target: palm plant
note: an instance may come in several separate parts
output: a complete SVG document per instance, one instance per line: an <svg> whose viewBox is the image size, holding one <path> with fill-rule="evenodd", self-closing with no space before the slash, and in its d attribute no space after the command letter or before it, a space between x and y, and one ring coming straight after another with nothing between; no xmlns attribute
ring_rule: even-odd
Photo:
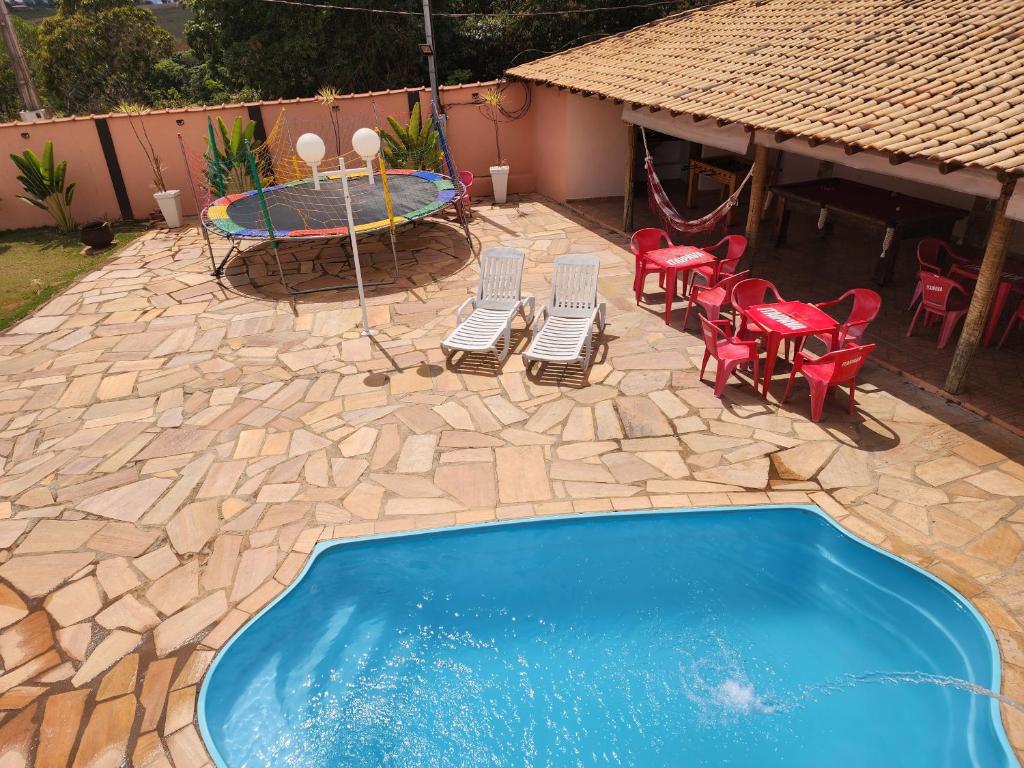
<svg viewBox="0 0 1024 768"><path fill-rule="evenodd" d="M21 155L11 154L10 157L20 172L17 178L26 194L16 196L25 202L48 212L53 218L59 231L63 233L73 232L77 225L70 210L76 183L66 184L67 161L63 161L58 164L54 163L52 142L47 142L41 158L30 150L25 150Z"/></svg>
<svg viewBox="0 0 1024 768"><path fill-rule="evenodd" d="M390 116L387 118L392 133L382 133L384 158L391 168L404 168L435 171L440 168L442 159L438 132L434 126L433 117L428 117L425 123L421 120L420 103L413 106L407 125L403 126Z"/></svg>
<svg viewBox="0 0 1024 768"><path fill-rule="evenodd" d="M257 149L255 138L256 122L250 121L244 125L241 117L235 117L230 129L223 119L217 117L217 131L213 138L213 146L208 146L208 165L220 174L227 192L238 192L250 190L254 185L247 155L247 148L255 153Z"/></svg>

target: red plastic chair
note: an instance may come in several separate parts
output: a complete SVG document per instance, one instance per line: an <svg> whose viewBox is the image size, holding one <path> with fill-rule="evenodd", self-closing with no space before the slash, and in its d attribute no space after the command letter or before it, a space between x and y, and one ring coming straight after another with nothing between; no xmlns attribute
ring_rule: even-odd
<svg viewBox="0 0 1024 768"><path fill-rule="evenodd" d="M938 343L938 349L944 348L957 324L967 311L969 302L969 294L960 284L950 278L923 271L919 273L919 286L921 294L921 300L911 322L906 335L911 336L922 310L925 312L925 323L941 319L942 323Z"/></svg>
<svg viewBox="0 0 1024 768"><path fill-rule="evenodd" d="M837 335L837 349L845 347L847 341L859 344L867 327L877 316L881 307L882 300L879 294L872 290L861 288L856 288L848 291L835 300L816 304L820 309L840 304L848 298L852 298L852 307L846 320L840 324ZM824 343L827 351L832 351L833 336L829 335L816 335L815 337Z"/></svg>
<svg viewBox="0 0 1024 768"><path fill-rule="evenodd" d="M957 255L946 241L938 238L924 238L918 242L917 251L917 260L919 268L919 272L923 271L938 275L951 276L951 272L956 266L969 263L969 261ZM921 282L917 282L908 310L913 308L920 298ZM940 264L943 256L949 262L945 272Z"/></svg>
<svg viewBox="0 0 1024 768"><path fill-rule="evenodd" d="M732 304L741 318L737 335L740 339L750 339L763 333L762 329L754 322L749 319L746 311L750 306L774 302L779 303L784 301L777 288L771 281L761 278L748 278L735 285L732 295ZM768 299L769 293L774 298Z"/></svg>
<svg viewBox="0 0 1024 768"><path fill-rule="evenodd" d="M470 190L474 182L475 177L473 173L467 170L463 170L458 173L459 179L464 188L461 198L464 205L469 209L472 205L472 199Z"/></svg>
<svg viewBox="0 0 1024 768"><path fill-rule="evenodd" d="M695 304L703 308L707 318L713 321L717 320L723 308L731 307L732 293L735 285L742 281L749 275L749 270L722 278L713 287L694 286L689 295L689 301L684 318L683 327L687 327L690 313Z"/></svg>
<svg viewBox="0 0 1024 768"><path fill-rule="evenodd" d="M729 378L741 364L753 363L753 378L755 393L757 389L759 361L756 342L742 340L733 335L733 327L728 320L711 321L704 317L700 317L702 333L706 347L700 371L700 379L703 380L706 366L710 358L714 357L717 364L714 393L716 397L721 397Z"/></svg>
<svg viewBox="0 0 1024 768"><path fill-rule="evenodd" d="M849 414L854 414L855 401L856 379L865 362L875 348L874 344L860 346L851 344L842 349L833 351L816 358L807 356L803 351L797 353L785 393L781 401L787 401L791 393L797 373L801 373L810 386L812 422L820 422L826 397L831 390L843 384L849 384Z"/></svg>
<svg viewBox="0 0 1024 768"><path fill-rule="evenodd" d="M727 235L717 243L703 249L709 252L713 252L724 245L725 252L716 263L695 267L691 272L692 276L687 287L687 293L696 283L698 277L704 286L712 285L724 277L735 273L742 258L748 243L747 237L741 235Z"/></svg>
<svg viewBox="0 0 1024 768"><path fill-rule="evenodd" d="M630 248L635 257L635 273L633 287L636 297L637 304L639 304L643 291L644 283L648 274L657 273L660 277L659 284L663 284L664 270L644 259L644 254L649 251L671 246L672 244L669 234L664 230L657 228L646 228L635 231L630 240Z"/></svg>
<svg viewBox="0 0 1024 768"><path fill-rule="evenodd" d="M1015 325L1024 326L1024 300L1022 300L1014 314L1012 315L1004 332L998 344L997 348L1001 348Z"/></svg>

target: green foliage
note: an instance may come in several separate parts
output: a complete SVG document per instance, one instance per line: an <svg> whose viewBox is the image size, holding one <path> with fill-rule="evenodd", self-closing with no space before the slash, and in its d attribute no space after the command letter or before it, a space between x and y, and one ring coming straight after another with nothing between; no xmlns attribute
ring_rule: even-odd
<svg viewBox="0 0 1024 768"><path fill-rule="evenodd" d="M433 124L432 116L427 118L425 123L421 120L420 103L413 106L407 126L403 126L390 116L387 119L392 133L382 133L384 158L391 168L408 168L420 170L439 170L442 160L438 133Z"/></svg>
<svg viewBox="0 0 1024 768"><path fill-rule="evenodd" d="M11 154L10 156L20 173L16 178L22 185L25 194L17 197L23 201L48 212L54 218L58 231L65 233L73 231L77 225L70 211L76 183L66 184L67 160L55 165L52 142L47 142L41 158L30 150L25 150L22 155Z"/></svg>
<svg viewBox="0 0 1024 768"><path fill-rule="evenodd" d="M427 83L426 61L418 49L423 33L420 15L393 16L265 3L254 0L186 0L188 7L136 6L132 0L59 0L56 14L33 26L14 19L42 98L57 113L105 112L123 100L158 108L311 95L325 81L342 93L395 88ZM440 81L452 84L497 78L507 67L605 35L615 33L710 0L680 0L679 5L566 15L517 16L512 13L607 6L608 0L570 0L552 5L551 0L435 0L435 11L498 16L434 17ZM0 51L0 119L12 116L17 106L12 73ZM157 17L174 12L177 34L184 19L184 33L191 50L177 50L183 46L161 27ZM411 10L408 0L348 0L348 4Z"/></svg>
<svg viewBox="0 0 1024 768"><path fill-rule="evenodd" d="M251 87L265 97L289 98L313 95L323 82L329 82L342 93L378 88L397 88L425 81L425 62L417 47L423 36L422 19L417 16L389 16L305 8L246 0L192 0L193 18L186 25L185 32L188 43L200 59L226 69L236 85ZM387 5L407 8L393 0ZM368 5L381 5L363 0Z"/></svg>
<svg viewBox="0 0 1024 768"><path fill-rule="evenodd" d="M215 124L214 144L211 146L208 138L206 158L211 177L210 181L212 189L219 189L218 179L223 182L226 193L234 193L244 191L254 188L251 170L248 160L248 151L258 151L258 144L255 139L255 121L244 123L241 117L236 117L229 128L222 118L218 117Z"/></svg>
<svg viewBox="0 0 1024 768"><path fill-rule="evenodd" d="M259 95L251 89L230 87L230 76L224 69L207 62L200 62L191 51L176 51L169 57L155 63L148 103L151 107L170 108L201 104L217 104L259 100Z"/></svg>
<svg viewBox="0 0 1024 768"><path fill-rule="evenodd" d="M39 59L40 86L49 105L64 113L105 112L124 101L148 103L156 84L155 67L158 62L171 56L174 46L173 37L158 25L152 11L135 6L131 0L60 0L57 13L38 25L40 46Z"/></svg>

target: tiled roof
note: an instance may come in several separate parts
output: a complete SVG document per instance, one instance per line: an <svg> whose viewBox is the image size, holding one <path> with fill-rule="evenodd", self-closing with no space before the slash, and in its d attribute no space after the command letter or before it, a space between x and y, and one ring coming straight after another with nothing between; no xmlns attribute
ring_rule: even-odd
<svg viewBox="0 0 1024 768"><path fill-rule="evenodd" d="M687 12L509 69L509 76L608 97L636 105L719 119L781 134L889 153L896 158L923 158L941 162L945 169L967 166L1024 174L1024 2L1020 0L733 0Z"/></svg>

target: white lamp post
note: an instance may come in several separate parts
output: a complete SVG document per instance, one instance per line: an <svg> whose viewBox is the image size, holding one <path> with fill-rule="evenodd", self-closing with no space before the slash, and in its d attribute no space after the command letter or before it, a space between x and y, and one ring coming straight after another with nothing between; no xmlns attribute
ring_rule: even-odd
<svg viewBox="0 0 1024 768"><path fill-rule="evenodd" d="M321 137L313 133L305 133L300 136L296 143L296 151L300 158L311 166L315 190L320 190L320 182L318 172L318 165L323 159L326 153L326 147L324 142Z"/></svg>
<svg viewBox="0 0 1024 768"><path fill-rule="evenodd" d="M352 145L357 154L366 162L367 166L369 184L374 185L372 165L373 158L376 157L380 150L381 144L380 136L375 130L363 127L357 130L352 137Z"/></svg>

